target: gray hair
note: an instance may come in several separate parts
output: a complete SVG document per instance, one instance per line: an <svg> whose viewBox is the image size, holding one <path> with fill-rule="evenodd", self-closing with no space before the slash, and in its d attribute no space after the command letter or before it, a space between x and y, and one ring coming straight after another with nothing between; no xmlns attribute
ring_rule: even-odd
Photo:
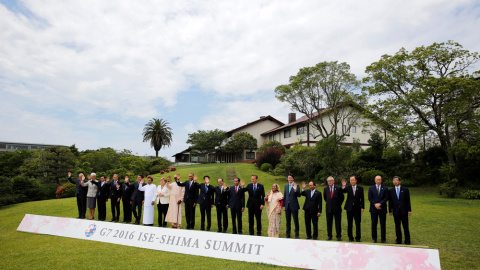
<svg viewBox="0 0 480 270"><path fill-rule="evenodd" d="M335 179L331 176L330 175L327 179L327 181L330 179L334 180Z"/></svg>
<svg viewBox="0 0 480 270"><path fill-rule="evenodd" d="M96 176L96 173L92 172L90 176Z"/></svg>

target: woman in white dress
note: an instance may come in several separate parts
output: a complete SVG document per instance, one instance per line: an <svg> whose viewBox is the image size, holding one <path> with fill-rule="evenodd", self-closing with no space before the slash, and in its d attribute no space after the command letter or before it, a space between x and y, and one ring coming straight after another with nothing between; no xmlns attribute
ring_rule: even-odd
<svg viewBox="0 0 480 270"><path fill-rule="evenodd" d="M143 224L147 226L153 226L154 212L155 203L156 195L156 187L153 183L153 178L149 176L147 178L147 185L143 186L144 180L145 179L142 179L138 188L138 190L146 192L144 194L144 209Z"/></svg>
<svg viewBox="0 0 480 270"><path fill-rule="evenodd" d="M168 211L170 198L170 189L167 187L166 180L163 176L160 180L161 184L157 187L157 199L156 204L157 202L158 216L158 226L161 227L166 227L167 223L165 220Z"/></svg>

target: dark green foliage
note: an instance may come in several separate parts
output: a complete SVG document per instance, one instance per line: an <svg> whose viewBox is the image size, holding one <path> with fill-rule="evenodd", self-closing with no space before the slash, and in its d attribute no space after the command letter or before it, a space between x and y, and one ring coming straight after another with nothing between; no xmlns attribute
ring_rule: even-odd
<svg viewBox="0 0 480 270"><path fill-rule="evenodd" d="M439 185L438 188L439 191L441 195L444 193L446 194L448 198L455 198L460 189L458 183L459 181L456 179L452 179L448 181Z"/></svg>
<svg viewBox="0 0 480 270"><path fill-rule="evenodd" d="M480 199L480 190L467 190L467 191L461 194L461 198L472 200L476 200Z"/></svg>
<svg viewBox="0 0 480 270"><path fill-rule="evenodd" d="M384 172L374 169L370 169L372 170L367 170L362 173L362 174L358 176L361 177L362 181L363 184L367 185L371 185L375 184L375 177L378 175L382 176L383 184L385 185L389 184L391 187L392 183L392 180L388 178L386 174Z"/></svg>
<svg viewBox="0 0 480 270"><path fill-rule="evenodd" d="M265 141L257 150L257 152L262 153L266 150L270 148L280 148L283 152L284 153L286 152L286 148L282 145L282 143L275 140L270 140L272 141Z"/></svg>
<svg viewBox="0 0 480 270"><path fill-rule="evenodd" d="M272 170L273 168L271 164L267 163L263 163L261 166L261 170L264 172L268 172Z"/></svg>

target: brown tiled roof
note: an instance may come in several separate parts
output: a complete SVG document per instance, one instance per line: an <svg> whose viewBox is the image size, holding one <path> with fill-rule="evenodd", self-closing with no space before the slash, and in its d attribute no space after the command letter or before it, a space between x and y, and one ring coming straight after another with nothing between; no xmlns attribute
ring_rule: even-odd
<svg viewBox="0 0 480 270"><path fill-rule="evenodd" d="M306 115L301 117L295 121L279 127L273 129L265 132L260 135L266 135L273 132L280 130L303 123L308 121L308 117ZM313 117L314 117L318 116L318 112L315 112Z"/></svg>
<svg viewBox="0 0 480 270"><path fill-rule="evenodd" d="M269 120L277 123L281 126L285 125L284 124L284 123L280 121L269 115L268 116L262 117L256 121L250 122L244 125L231 130L226 133L229 134L230 134L234 132L249 126L260 122L262 121Z"/></svg>

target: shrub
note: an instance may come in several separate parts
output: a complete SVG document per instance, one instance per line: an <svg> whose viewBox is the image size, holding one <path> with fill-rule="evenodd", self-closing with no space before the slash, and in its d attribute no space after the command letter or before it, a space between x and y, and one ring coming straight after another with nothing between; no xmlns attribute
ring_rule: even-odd
<svg viewBox="0 0 480 270"><path fill-rule="evenodd" d="M159 165L155 165L151 167L150 166L150 171L152 174L156 174L161 172L162 171L162 167Z"/></svg>
<svg viewBox="0 0 480 270"><path fill-rule="evenodd" d="M176 168L174 167L172 167L171 166L170 171L176 171Z"/></svg>
<svg viewBox="0 0 480 270"><path fill-rule="evenodd" d="M284 149L277 147L273 147L267 149L262 153L258 156L260 157L256 160L256 166L260 168L262 168L263 163L269 163L272 167L272 168L279 164L281 158L284 153Z"/></svg>
<svg viewBox="0 0 480 270"><path fill-rule="evenodd" d="M283 176L287 174L283 165L283 164L279 163L281 164L278 164L275 168L272 173L277 176Z"/></svg>
<svg viewBox="0 0 480 270"><path fill-rule="evenodd" d="M480 199L480 190L467 190L467 191L462 194L461 193L461 198L467 199L470 200L475 200Z"/></svg>
<svg viewBox="0 0 480 270"><path fill-rule="evenodd" d="M387 179L387 175L383 172L379 170L373 169L365 171L364 171L362 175L361 174L362 179L362 183L369 185L375 183L375 178L378 174L379 175L381 176L383 181L382 181L384 185L386 185Z"/></svg>
<svg viewBox="0 0 480 270"><path fill-rule="evenodd" d="M268 163L263 163L261 166L261 170L264 172L268 172L273 169L272 165Z"/></svg>
<svg viewBox="0 0 480 270"><path fill-rule="evenodd" d="M64 198L73 197L75 196L76 186L75 184L70 183L66 183L58 187L57 191L55 192L56 198Z"/></svg>
<svg viewBox="0 0 480 270"><path fill-rule="evenodd" d="M459 190L458 183L458 179L455 178L439 185L438 188L439 191L441 196L442 195L444 191L445 192L448 198L453 198L455 197Z"/></svg>
<svg viewBox="0 0 480 270"><path fill-rule="evenodd" d="M40 190L40 185L34 178L30 178L22 175L21 175L14 177L12 180L12 185L14 188L13 193L17 195L22 195L26 196L24 201L29 201L38 200L42 198L43 196L42 192Z"/></svg>

